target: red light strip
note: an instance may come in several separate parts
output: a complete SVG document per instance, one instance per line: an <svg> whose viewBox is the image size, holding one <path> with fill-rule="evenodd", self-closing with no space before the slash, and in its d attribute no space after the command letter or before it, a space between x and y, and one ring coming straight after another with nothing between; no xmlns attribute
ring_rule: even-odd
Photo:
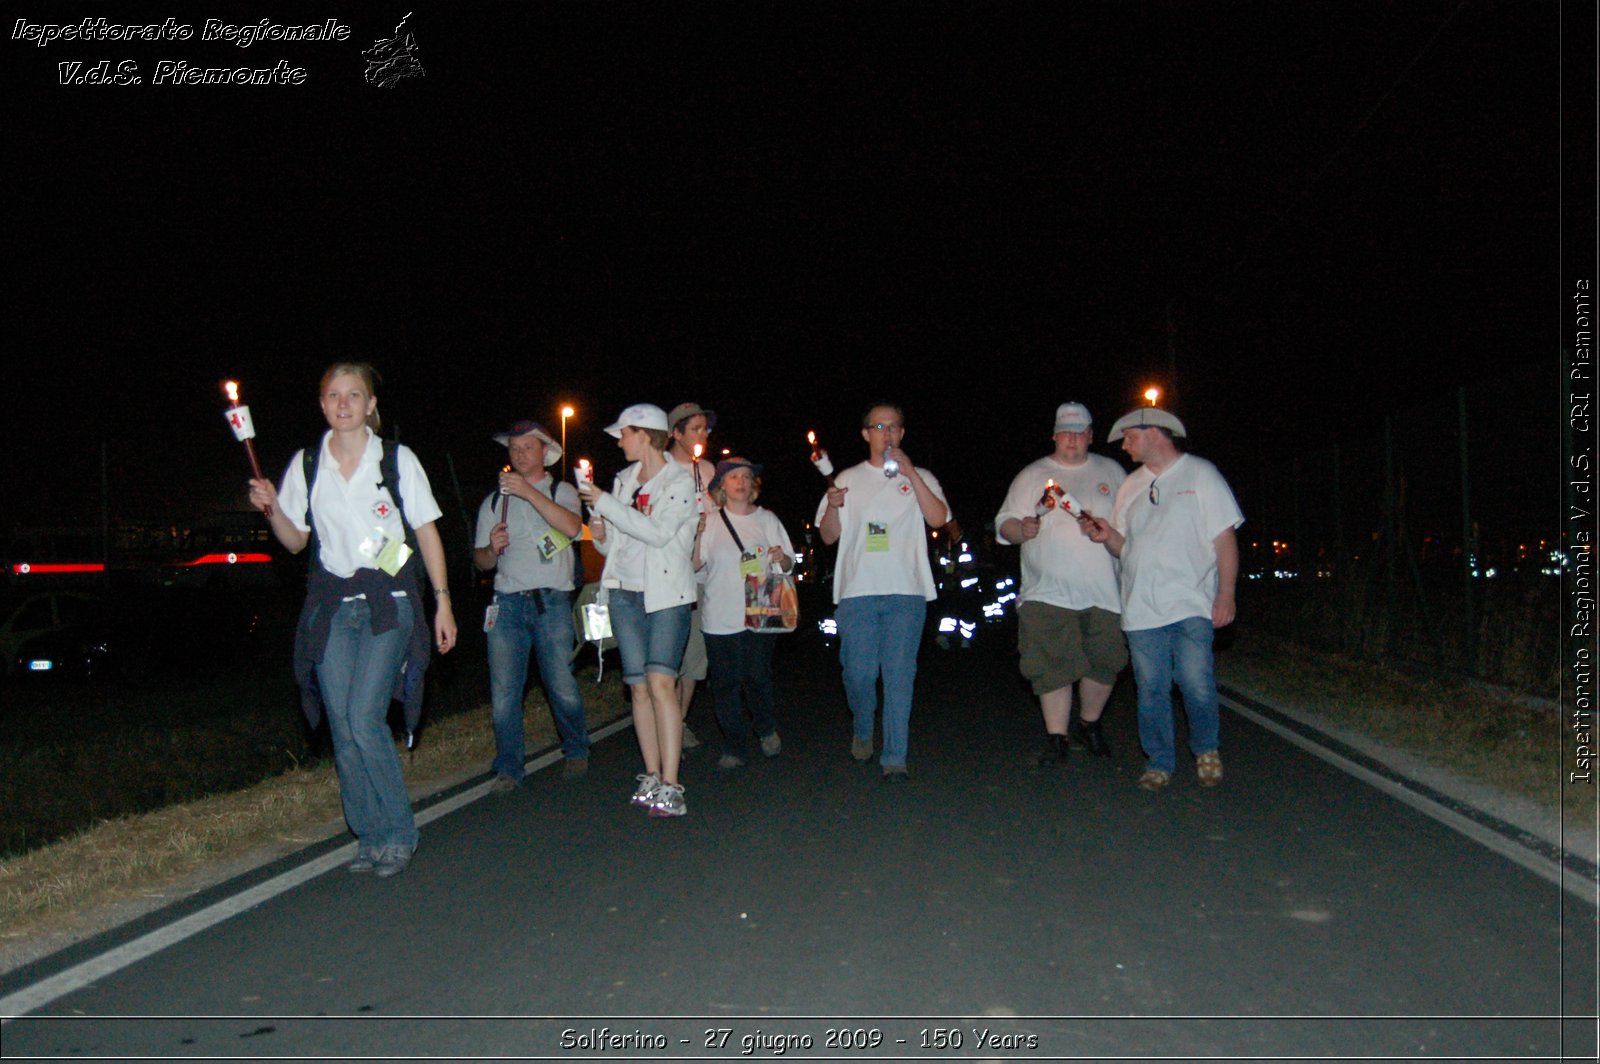
<svg viewBox="0 0 1600 1064"><path fill-rule="evenodd" d="M13 563L12 570L14 575L26 575L76 573L93 573L104 572L105 566L100 563L22 563Z"/></svg>
<svg viewBox="0 0 1600 1064"><path fill-rule="evenodd" d="M260 563L267 563L271 561L270 555L263 553L246 553L236 554L214 553L204 555L191 561L179 564L186 566L192 566L212 564Z"/></svg>

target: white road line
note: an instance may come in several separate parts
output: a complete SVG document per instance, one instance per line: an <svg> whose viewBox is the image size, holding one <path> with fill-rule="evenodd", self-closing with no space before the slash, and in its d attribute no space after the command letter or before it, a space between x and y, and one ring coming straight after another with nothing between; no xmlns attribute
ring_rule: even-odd
<svg viewBox="0 0 1600 1064"><path fill-rule="evenodd" d="M355 841L316 858L102 954L1 998L0 1003L0 1025L39 1009L61 997L78 990L293 889L325 873L347 865L356 853ZM420 827L487 796L494 781L489 780L437 804L430 805L415 817ZM591 732L591 740L600 740L631 726L631 718L622 718ZM528 771L538 771L563 759L558 748L527 763Z"/></svg>
<svg viewBox="0 0 1600 1064"><path fill-rule="evenodd" d="M1310 737L1259 714L1226 695L1220 695L1221 701L1232 711L1309 752L1320 759L1361 780L1555 884L1592 906L1596 900L1595 882L1532 850L1518 844L1479 822L1323 746Z"/></svg>

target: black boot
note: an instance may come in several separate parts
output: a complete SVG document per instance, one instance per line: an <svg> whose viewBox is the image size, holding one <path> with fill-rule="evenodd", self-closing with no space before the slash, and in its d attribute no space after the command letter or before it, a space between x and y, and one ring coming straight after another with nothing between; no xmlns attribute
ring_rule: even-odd
<svg viewBox="0 0 1600 1064"><path fill-rule="evenodd" d="M1081 724L1081 740L1084 746L1095 756L1111 756L1111 749L1103 734L1102 726L1099 720Z"/></svg>
<svg viewBox="0 0 1600 1064"><path fill-rule="evenodd" d="M1062 763L1066 761L1069 747L1067 735L1049 734L1047 738L1047 745L1037 758L1036 763L1041 766Z"/></svg>

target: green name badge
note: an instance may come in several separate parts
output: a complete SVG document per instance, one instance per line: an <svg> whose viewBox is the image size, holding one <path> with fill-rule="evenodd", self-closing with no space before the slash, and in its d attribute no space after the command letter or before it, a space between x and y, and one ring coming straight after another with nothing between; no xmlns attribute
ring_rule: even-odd
<svg viewBox="0 0 1600 1064"><path fill-rule="evenodd" d="M543 561L548 562L563 550L570 546L571 539L555 529L549 529L545 534L539 537L536 544L537 552Z"/></svg>
<svg viewBox="0 0 1600 1064"><path fill-rule="evenodd" d="M391 576L397 576L413 552L403 541L390 539L385 544L374 559L378 567Z"/></svg>

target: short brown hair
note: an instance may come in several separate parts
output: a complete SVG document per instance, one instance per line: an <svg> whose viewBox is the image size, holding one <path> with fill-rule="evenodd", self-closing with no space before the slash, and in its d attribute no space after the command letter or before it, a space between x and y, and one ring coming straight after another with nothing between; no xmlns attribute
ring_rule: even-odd
<svg viewBox="0 0 1600 1064"><path fill-rule="evenodd" d="M863 413L860 426L865 429L872 423L870 419L874 409L887 408L893 410L903 425L905 418L904 409L897 403L884 401L871 404Z"/></svg>

